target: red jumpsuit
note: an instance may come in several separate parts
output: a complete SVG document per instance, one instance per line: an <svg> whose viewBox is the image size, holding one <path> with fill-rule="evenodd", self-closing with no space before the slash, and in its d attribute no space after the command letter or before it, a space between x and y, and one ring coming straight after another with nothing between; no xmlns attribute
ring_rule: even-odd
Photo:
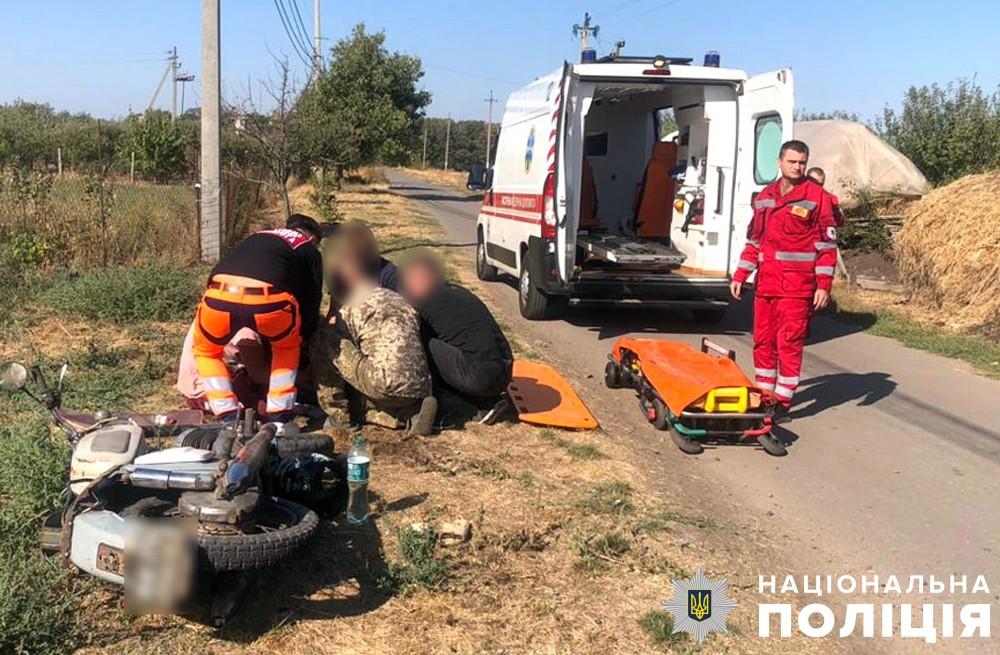
<svg viewBox="0 0 1000 655"><path fill-rule="evenodd" d="M773 393L775 401L789 407L799 382L804 343L816 288L830 290L837 260L836 225L829 193L810 180L801 182L785 195L781 196L779 179L763 189L755 198L753 218L748 233L747 241L732 279L743 284L756 269L753 339L756 384L762 389Z"/></svg>

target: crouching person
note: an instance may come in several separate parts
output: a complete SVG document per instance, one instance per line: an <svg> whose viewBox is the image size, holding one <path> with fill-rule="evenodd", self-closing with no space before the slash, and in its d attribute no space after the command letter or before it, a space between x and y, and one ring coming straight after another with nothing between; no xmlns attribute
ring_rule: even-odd
<svg viewBox="0 0 1000 655"><path fill-rule="evenodd" d="M311 346L311 364L319 388L320 404L333 423L348 425L363 417L367 422L393 429L409 428L410 434L427 435L433 429L437 404L431 393L431 380L427 362L420 340L418 315L399 294L377 285L378 269L364 253L345 246L338 250L334 271L333 300L340 308L318 332Z"/></svg>
<svg viewBox="0 0 1000 655"><path fill-rule="evenodd" d="M403 265L402 276L404 294L421 315L423 337L442 410L446 408L458 423L472 418L488 424L507 417L511 409L505 391L512 377L513 357L509 344L491 313L477 296L463 287L447 283L439 261L430 252L416 253Z"/></svg>

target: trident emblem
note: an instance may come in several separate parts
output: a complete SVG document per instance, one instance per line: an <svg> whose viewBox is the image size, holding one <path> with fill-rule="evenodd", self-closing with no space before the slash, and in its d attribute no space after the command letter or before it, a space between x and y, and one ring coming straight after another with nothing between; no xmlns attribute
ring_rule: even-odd
<svg viewBox="0 0 1000 655"><path fill-rule="evenodd" d="M711 590L688 590L688 616L696 621L700 622L710 618L712 613Z"/></svg>

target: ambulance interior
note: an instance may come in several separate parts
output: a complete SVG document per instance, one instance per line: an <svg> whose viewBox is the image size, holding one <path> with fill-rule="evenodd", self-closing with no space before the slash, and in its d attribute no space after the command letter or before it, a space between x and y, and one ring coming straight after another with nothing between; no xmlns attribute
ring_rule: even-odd
<svg viewBox="0 0 1000 655"><path fill-rule="evenodd" d="M724 174L732 171L735 158L735 93L731 87L710 87L699 84L597 84L585 119L577 243L583 266L639 264L644 266L705 269L705 216L721 215L732 179ZM709 133L712 120L729 122L712 126L714 136L710 161ZM706 194L707 187L719 190ZM714 231L716 242L720 231Z"/></svg>

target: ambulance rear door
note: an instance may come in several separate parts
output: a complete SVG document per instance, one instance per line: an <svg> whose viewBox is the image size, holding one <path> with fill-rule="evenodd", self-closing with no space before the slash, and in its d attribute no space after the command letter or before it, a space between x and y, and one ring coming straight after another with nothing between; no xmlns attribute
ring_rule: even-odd
<svg viewBox="0 0 1000 655"><path fill-rule="evenodd" d="M582 84L572 65L566 62L561 87L561 96L558 101L557 137L555 145L555 198L557 222L556 242L559 277L562 283L567 284L574 270L576 253L576 238L579 220L583 149L584 122L592 99L592 84Z"/></svg>
<svg viewBox="0 0 1000 655"><path fill-rule="evenodd" d="M753 201L756 195L779 175L777 161L781 144L793 138L794 87L791 68L750 77L740 85L738 96L738 136L735 187L733 202L732 236L729 251L729 274L733 271L746 240L746 235L753 212Z"/></svg>

